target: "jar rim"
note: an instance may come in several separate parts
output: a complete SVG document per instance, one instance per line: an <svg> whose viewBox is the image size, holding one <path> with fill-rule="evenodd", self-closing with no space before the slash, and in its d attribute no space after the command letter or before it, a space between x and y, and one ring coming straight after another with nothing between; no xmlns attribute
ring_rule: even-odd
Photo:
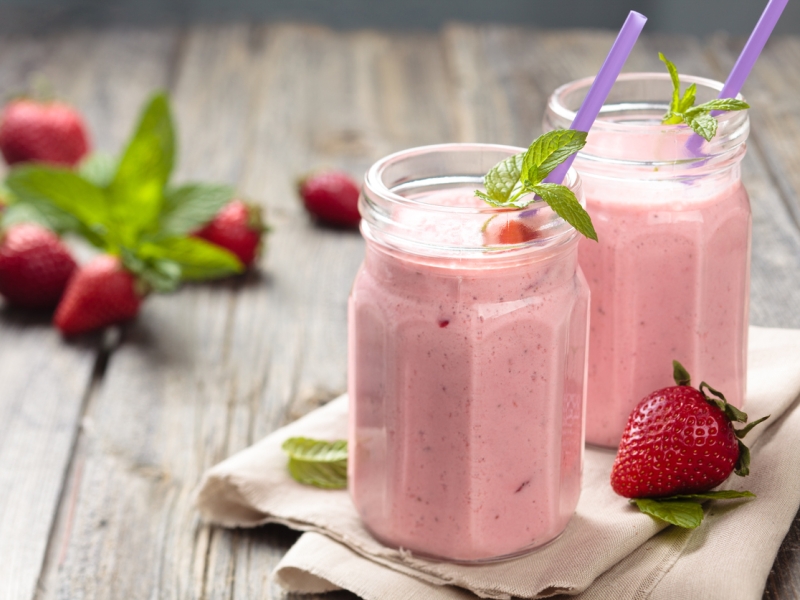
<svg viewBox="0 0 800 600"><path fill-rule="evenodd" d="M580 234L545 202L538 201L522 209L495 207L471 197L474 189L481 188L485 174L499 162L526 150L515 146L483 143L447 143L409 148L386 156L375 162L366 173L359 204L361 215L361 231L365 238L404 252L426 256L454 257L485 256L556 247ZM564 182L583 203L583 197L580 176L571 168ZM513 241L503 241L499 232L507 227L528 232ZM518 220L519 224L506 224Z"/></svg>
<svg viewBox="0 0 800 600"><path fill-rule="evenodd" d="M573 122L578 110L573 110L564 105L562 101L567 94L575 92L583 88L588 89L594 81L594 75L569 82L558 87L549 97L547 107L551 111L558 117L566 121ZM600 114L593 124L591 129L612 132L630 131L633 127L638 133L650 129L665 133L684 134L687 126L683 124L672 124L668 125L648 123L622 123L604 118L602 108ZM620 74L614 85L637 81L668 81L672 78L668 73L652 72L630 72ZM713 79L690 75L680 75L681 84L694 84L720 92L725 84ZM721 114L716 117L720 124L747 119L747 109L738 111L731 111ZM744 101L744 96L740 93L734 98Z"/></svg>
<svg viewBox="0 0 800 600"><path fill-rule="evenodd" d="M371 192L400 205L404 205L419 210L433 210L437 212L469 214L485 214L489 215L508 212L509 209L492 206L488 204L479 208L475 207L451 206L429 203L403 196L395 192L386 185L384 178L387 168L398 160L406 158L412 153L471 152L476 150L507 151L509 156L526 151L526 148L509 145L473 142L469 143L451 142L447 143L418 146L398 151L381 158L370 167L365 176L365 185ZM577 174L574 168L570 168L562 185L572 188L576 183Z"/></svg>

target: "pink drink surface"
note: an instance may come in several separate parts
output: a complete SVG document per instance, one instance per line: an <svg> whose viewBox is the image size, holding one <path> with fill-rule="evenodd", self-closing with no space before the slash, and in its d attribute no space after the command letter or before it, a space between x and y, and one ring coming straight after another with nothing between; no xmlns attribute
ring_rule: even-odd
<svg viewBox="0 0 800 600"><path fill-rule="evenodd" d="M738 166L733 177L685 184L679 181L626 182L622 185L582 173L588 208L600 242L581 241L579 261L591 289L591 305L586 437L588 443L617 447L630 412L643 397L658 389L673 385L672 360L679 360L688 370L695 386L704 381L725 394L729 402L740 408L744 401L749 283L750 210L748 196L738 179Z"/></svg>
<svg viewBox="0 0 800 600"><path fill-rule="evenodd" d="M588 290L579 270L573 240L557 249L541 249L533 256L487 267L492 255L467 259L419 259L368 240L365 262L357 276L349 303L351 427L350 493L365 524L380 541L424 555L460 561L482 561L516 554L550 541L563 530L574 511L580 490ZM433 235L463 235L431 221L426 225ZM456 203L462 192L436 195Z"/></svg>

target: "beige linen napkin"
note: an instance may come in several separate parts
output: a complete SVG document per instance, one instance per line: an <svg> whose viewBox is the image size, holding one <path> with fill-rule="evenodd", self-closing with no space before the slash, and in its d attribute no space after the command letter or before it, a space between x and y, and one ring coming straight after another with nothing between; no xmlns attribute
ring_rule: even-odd
<svg viewBox="0 0 800 600"><path fill-rule="evenodd" d="M306 532L276 567L276 579L289 590L300 593L316 593L345 588L369 600L433 599L547 597L567 593L583 599L759 599L776 554L800 503L800 410L794 409L800 390L800 330L750 328L747 410L751 420L770 413L772 418L747 436L753 452L751 474L748 478L732 477L725 485L735 489L749 489L758 495L757 500L711 503L704 523L693 532L667 527L631 507L625 499L614 494L608 483L614 452L587 448L582 495L575 514L563 535L551 544L520 558L488 565L470 566L422 560L405 551L387 548L373 539L362 526L346 491L327 491L301 485L289 478L281 443L290 436L343 439L347 431L347 400L344 396L280 430L207 471L197 492L197 505L206 520L228 527L252 527L272 521Z"/></svg>

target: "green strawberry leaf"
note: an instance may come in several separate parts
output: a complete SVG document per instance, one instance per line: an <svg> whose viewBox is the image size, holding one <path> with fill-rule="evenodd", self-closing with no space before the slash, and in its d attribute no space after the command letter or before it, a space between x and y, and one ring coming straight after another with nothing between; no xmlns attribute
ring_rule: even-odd
<svg viewBox="0 0 800 600"><path fill-rule="evenodd" d="M700 525L704 515L702 506L697 502L689 500L660 500L646 498L630 500L639 508L641 512L682 528L693 529Z"/></svg>
<svg viewBox="0 0 800 600"><path fill-rule="evenodd" d="M78 173L85 179L101 189L107 188L111 183L116 173L117 163L114 157L108 154L96 152L83 159L78 167Z"/></svg>
<svg viewBox="0 0 800 600"><path fill-rule="evenodd" d="M475 195L492 205L499 207L508 206L510 201L517 198L522 188L520 180L524 155L520 153L503 160L490 170L484 178L485 193L476 190Z"/></svg>
<svg viewBox="0 0 800 600"><path fill-rule="evenodd" d="M288 468L291 475L295 480L301 483L327 489L339 489L347 487L347 442L343 440L330 442L298 437L287 439L281 447L289 456Z"/></svg>
<svg viewBox="0 0 800 600"><path fill-rule="evenodd" d="M561 217L587 238L597 241L597 235L594 229L590 216L580 204L573 192L565 186L551 183L541 183L530 188L541 198Z"/></svg>
<svg viewBox="0 0 800 600"><path fill-rule="evenodd" d="M86 236L89 241L102 249L106 249L114 243L111 237L111 218L107 207L105 195L102 190L71 170L41 165L26 165L12 169L6 179L6 185L16 199L15 203L32 205L27 214L32 215L35 211L55 229L75 231Z"/></svg>
<svg viewBox="0 0 800 600"><path fill-rule="evenodd" d="M137 255L145 259L156 260L167 260L179 266L179 279L188 280L206 280L220 278L242 273L245 268L241 261L232 253L225 249L200 239L188 237L175 236L156 239L144 242L137 248Z"/></svg>
<svg viewBox="0 0 800 600"><path fill-rule="evenodd" d="M677 386L690 386L691 382L691 378L688 372L678 360L673 360L673 378Z"/></svg>
<svg viewBox="0 0 800 600"><path fill-rule="evenodd" d="M768 419L772 415L768 415L748 424L744 427L740 429L735 429L734 431L737 438L741 439L745 437L749 431L762 422Z"/></svg>
<svg viewBox="0 0 800 600"><path fill-rule="evenodd" d="M180 186L167 188L164 199L164 204L160 217L159 233L169 235L186 235L206 225L233 197L235 192L232 187L221 184L215 184L194 183Z"/></svg>
<svg viewBox="0 0 800 600"><path fill-rule="evenodd" d="M110 212L123 245L134 246L140 232L156 229L162 206L164 190L172 170L175 152L175 138L168 100L165 94L156 94L150 99L141 115L138 125L124 152L109 188Z"/></svg>
<svg viewBox="0 0 800 600"><path fill-rule="evenodd" d="M716 118L707 113L691 114L687 114L683 115L684 122L697 134L702 137L707 141L709 141L715 136L718 123Z"/></svg>
<svg viewBox="0 0 800 600"><path fill-rule="evenodd" d="M587 132L572 130L555 130L542 135L533 142L524 156L522 166L522 178L524 187L531 187L539 184L560 164L564 162L568 157L583 148L586 144Z"/></svg>
<svg viewBox="0 0 800 600"><path fill-rule="evenodd" d="M705 382L701 382L698 389L705 396L707 400L720 408L728 417L733 422L747 423L748 418L747 414L727 402L725 396L719 391L713 388ZM716 398L710 397L715 395Z"/></svg>

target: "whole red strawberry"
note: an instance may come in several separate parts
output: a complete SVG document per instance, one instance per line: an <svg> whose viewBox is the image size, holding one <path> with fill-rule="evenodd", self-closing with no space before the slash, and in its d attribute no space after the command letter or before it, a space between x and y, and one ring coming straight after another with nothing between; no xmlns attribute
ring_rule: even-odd
<svg viewBox="0 0 800 600"><path fill-rule="evenodd" d="M54 317L54 323L66 336L82 333L133 318L137 315L142 301L142 295L139 291L136 278L124 268L115 256L102 255L81 268L72 276Z"/></svg>
<svg viewBox="0 0 800 600"><path fill-rule="evenodd" d="M21 162L45 162L59 165L74 166L86 155L89 149L88 137L85 124L79 113L72 107L60 102L42 102L30 99L18 99L6 105L0 117L0 150L9 165Z"/></svg>
<svg viewBox="0 0 800 600"><path fill-rule="evenodd" d="M31 224L23 224L12 227L0 237L0 292L11 304L25 308L41 309L54 307L59 301L70 278L77 266L68 249L54 233L40 226Z"/></svg>
<svg viewBox="0 0 800 600"><path fill-rule="evenodd" d="M360 220L358 208L359 188L349 175L340 171L322 171L308 176L299 182L298 191L308 212L320 220L330 224L348 227L357 226Z"/></svg>
<svg viewBox="0 0 800 600"><path fill-rule="evenodd" d="M733 471L742 476L749 474L749 451L740 440L754 426L766 418L758 420L739 430L733 428L733 421L747 423L747 415L726 402L723 395L702 382L699 389L691 388L688 374L676 360L674 366L677 386L665 388L652 393L639 403L629 417L611 473L611 485L616 493L629 498L652 498L706 492L725 481ZM709 397L703 388L715 397Z"/></svg>
<svg viewBox="0 0 800 600"><path fill-rule="evenodd" d="M245 266L250 266L255 260L259 252L262 236L266 229L264 225L259 207L247 204L241 200L233 200L218 213L211 222L194 234L194 236L226 249L236 255Z"/></svg>

